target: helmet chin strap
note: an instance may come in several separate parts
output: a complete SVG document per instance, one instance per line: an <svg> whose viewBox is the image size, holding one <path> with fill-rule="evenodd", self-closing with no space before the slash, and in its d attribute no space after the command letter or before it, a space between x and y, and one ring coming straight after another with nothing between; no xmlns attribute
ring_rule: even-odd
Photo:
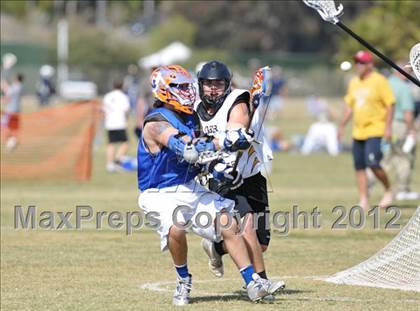
<svg viewBox="0 0 420 311"><path fill-rule="evenodd" d="M214 113L218 111L219 109L223 104L224 100L227 97L223 95L219 96L217 102L216 102L209 97L211 96L204 95L202 99L203 104L207 111L208 110L215 110L211 113Z"/></svg>

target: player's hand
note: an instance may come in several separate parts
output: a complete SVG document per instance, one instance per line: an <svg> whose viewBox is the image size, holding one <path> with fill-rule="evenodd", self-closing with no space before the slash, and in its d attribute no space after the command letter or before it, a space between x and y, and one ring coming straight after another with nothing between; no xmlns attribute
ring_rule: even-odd
<svg viewBox="0 0 420 311"><path fill-rule="evenodd" d="M247 130L243 128L239 128L241 129L233 130L228 130L223 141L223 148L228 151L233 152L240 150L245 150L249 148L251 144L254 140L254 132L251 130Z"/></svg>
<svg viewBox="0 0 420 311"><path fill-rule="evenodd" d="M201 153L205 151L214 151L216 150L215 145L211 139L210 142L207 138L203 138L203 137L195 140L193 143L198 153Z"/></svg>
<svg viewBox="0 0 420 311"><path fill-rule="evenodd" d="M219 182L224 184L231 189L234 189L239 187L243 182L243 180L241 175L237 170L233 170L232 166L222 162L218 162L213 168L212 173L213 177L219 181Z"/></svg>

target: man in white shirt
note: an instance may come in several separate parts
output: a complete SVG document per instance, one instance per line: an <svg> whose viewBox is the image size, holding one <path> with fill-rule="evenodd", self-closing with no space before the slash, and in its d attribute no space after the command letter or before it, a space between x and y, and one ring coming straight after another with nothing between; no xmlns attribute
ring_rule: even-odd
<svg viewBox="0 0 420 311"><path fill-rule="evenodd" d="M108 172L115 172L117 167L116 164L119 164L128 151L127 122L130 106L128 96L122 91L123 81L116 80L114 83L114 89L103 97L103 109L105 116L105 128L108 134L108 142L106 154L107 160L106 168ZM117 151L116 149L117 145L119 145Z"/></svg>

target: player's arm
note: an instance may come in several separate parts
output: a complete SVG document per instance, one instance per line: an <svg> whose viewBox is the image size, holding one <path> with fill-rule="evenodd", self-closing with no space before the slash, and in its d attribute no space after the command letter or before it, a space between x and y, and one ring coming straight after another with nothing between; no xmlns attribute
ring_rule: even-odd
<svg viewBox="0 0 420 311"><path fill-rule="evenodd" d="M230 112L227 127L228 130L233 130L241 128L246 128L248 125L250 121L249 109L248 108L248 103L244 102L240 102L234 106Z"/></svg>
<svg viewBox="0 0 420 311"><path fill-rule="evenodd" d="M245 149L249 148L250 144L253 140L253 133L247 131L246 129L250 121L249 109L248 108L248 102L242 101L238 103L231 109L227 125L227 131L223 133L219 133L215 138L214 143L217 149L223 149L229 151L236 151L241 149Z"/></svg>
<svg viewBox="0 0 420 311"><path fill-rule="evenodd" d="M144 128L143 134L143 138L148 148L150 153L156 153L160 151L163 146L168 148L175 152L179 157L183 157L186 161L192 163L197 160L191 158L191 150L192 146L190 145L188 150L189 154L186 154L186 148L187 143L191 142L191 138L187 135L182 134L169 123L165 121L157 121L155 122L147 122ZM196 151L194 148L193 152Z"/></svg>

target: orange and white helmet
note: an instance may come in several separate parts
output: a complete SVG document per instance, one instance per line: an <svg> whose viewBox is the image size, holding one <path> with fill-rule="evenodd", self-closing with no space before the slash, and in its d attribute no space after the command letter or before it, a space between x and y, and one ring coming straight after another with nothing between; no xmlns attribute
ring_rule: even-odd
<svg viewBox="0 0 420 311"><path fill-rule="evenodd" d="M152 72L150 80L153 96L160 101L169 105L176 111L188 114L192 114L193 110L193 106L196 98L196 91L193 84L194 82L190 73L182 67L177 65L160 66Z"/></svg>

